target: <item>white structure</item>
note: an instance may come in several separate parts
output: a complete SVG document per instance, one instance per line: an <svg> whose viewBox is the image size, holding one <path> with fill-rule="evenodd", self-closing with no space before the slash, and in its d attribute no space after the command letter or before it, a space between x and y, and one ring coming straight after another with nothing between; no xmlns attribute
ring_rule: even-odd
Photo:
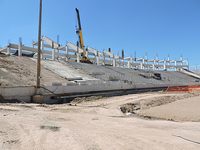
<svg viewBox="0 0 200 150"><path fill-rule="evenodd" d="M94 64L101 65L107 65L115 67L133 68L138 69L142 69L163 70L182 70L182 68L188 69L189 67L188 61L181 58L179 59L181 60L174 60L166 59L160 60L162 59L155 58L157 59L137 58L129 57L123 58L119 56L115 55L110 51L105 51L101 52L93 48L89 47L84 51L86 51L86 55ZM73 61L80 62L81 52L82 54L84 50L78 47L74 44L70 42L69 42L64 46L62 46L54 41L47 37L42 37L41 46L42 44L42 59L48 59L55 60L62 59L66 61ZM23 56L24 53L28 54L33 53L35 54L34 57L37 57L37 42L33 42L33 46L31 47L25 46L22 44L22 40L20 39L18 44L9 43L5 48L0 49L0 52L3 52L8 54L13 53L15 53L17 49L18 51L18 56Z"/></svg>

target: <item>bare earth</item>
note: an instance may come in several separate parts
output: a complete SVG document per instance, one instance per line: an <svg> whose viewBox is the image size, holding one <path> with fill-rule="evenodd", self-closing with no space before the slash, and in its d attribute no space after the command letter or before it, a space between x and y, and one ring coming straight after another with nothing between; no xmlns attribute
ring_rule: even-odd
<svg viewBox="0 0 200 150"><path fill-rule="evenodd" d="M25 150L29 149L38 150L42 149L47 150L56 150L61 149L66 150L96 150L103 149L107 150L115 149L124 150L128 149L133 150L143 149L148 150L152 149L155 150L174 149L187 150L200 150L200 122L183 121L177 122L161 120L153 120L140 118L132 115L123 114L120 109L121 106L127 103L132 103L138 101L158 100L163 97L177 96L177 94L151 93L147 93L145 94L138 94L114 97L90 101L74 101L71 106L67 104L57 105L22 104L0 104L0 149ZM181 100L172 102L168 104L163 104L160 106L153 106L156 104L152 104L149 108L145 108L146 113L148 109L154 116L158 112L162 114L168 115L165 110L169 110L169 107L172 107L172 113L176 114L178 118L182 116L187 116L190 118L196 118L200 119L198 108L200 105L198 98L192 98L189 100ZM184 113L177 113L175 107ZM190 111L186 111L187 109L182 108L187 106ZM165 105L167 108L161 108Z"/></svg>
<svg viewBox="0 0 200 150"><path fill-rule="evenodd" d="M11 57L0 57L0 86L32 86L36 84L36 62L31 59L27 57L15 57L9 56ZM42 76L41 80L41 84L44 85L52 85L52 81L62 83L67 83L67 80L66 80L58 75L47 69L45 69L42 65L42 69L41 76Z"/></svg>
<svg viewBox="0 0 200 150"><path fill-rule="evenodd" d="M153 107L149 109L143 110L139 112L140 115L152 117L169 120L180 121L196 121L200 122L200 96L196 96L198 97L188 98L180 101L176 101L165 105L162 105L157 107Z"/></svg>

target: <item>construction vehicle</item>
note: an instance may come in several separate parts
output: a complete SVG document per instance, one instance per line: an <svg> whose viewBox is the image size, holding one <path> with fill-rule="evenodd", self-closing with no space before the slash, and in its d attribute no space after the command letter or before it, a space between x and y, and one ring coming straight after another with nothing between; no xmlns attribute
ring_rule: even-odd
<svg viewBox="0 0 200 150"><path fill-rule="evenodd" d="M75 11L76 10L78 25L78 27L76 27L76 33L78 36L79 41L78 42L77 46L81 48L83 51L81 54L81 58L82 57L80 61L80 62L84 63L88 63L92 64L92 63L86 55L86 50L85 49L83 37L81 24L79 11L76 7Z"/></svg>

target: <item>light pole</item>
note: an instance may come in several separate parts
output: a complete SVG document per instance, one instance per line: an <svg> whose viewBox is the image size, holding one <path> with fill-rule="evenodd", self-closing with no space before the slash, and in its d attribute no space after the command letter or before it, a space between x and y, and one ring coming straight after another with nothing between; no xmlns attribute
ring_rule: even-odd
<svg viewBox="0 0 200 150"><path fill-rule="evenodd" d="M41 31L42 17L42 0L40 0L39 15L39 19L38 34L38 49L37 64L37 75L36 88L40 88L40 84L41 70Z"/></svg>

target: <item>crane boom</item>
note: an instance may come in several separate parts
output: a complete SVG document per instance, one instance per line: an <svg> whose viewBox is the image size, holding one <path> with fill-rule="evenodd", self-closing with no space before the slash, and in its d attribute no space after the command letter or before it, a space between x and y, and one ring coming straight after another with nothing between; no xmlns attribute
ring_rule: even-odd
<svg viewBox="0 0 200 150"><path fill-rule="evenodd" d="M76 10L78 25L78 27L76 32L79 38L79 40L80 48L84 49L84 42L83 37L81 24L79 11L76 7L75 11Z"/></svg>
<svg viewBox="0 0 200 150"><path fill-rule="evenodd" d="M81 24L79 11L76 7L75 11L76 10L78 24L78 28L76 30L77 36L78 34L79 41L77 45L78 46L84 51L81 53L82 58L81 58L80 62L84 63L88 63L92 64L92 63L89 59L86 54L86 50L85 49L83 37Z"/></svg>

